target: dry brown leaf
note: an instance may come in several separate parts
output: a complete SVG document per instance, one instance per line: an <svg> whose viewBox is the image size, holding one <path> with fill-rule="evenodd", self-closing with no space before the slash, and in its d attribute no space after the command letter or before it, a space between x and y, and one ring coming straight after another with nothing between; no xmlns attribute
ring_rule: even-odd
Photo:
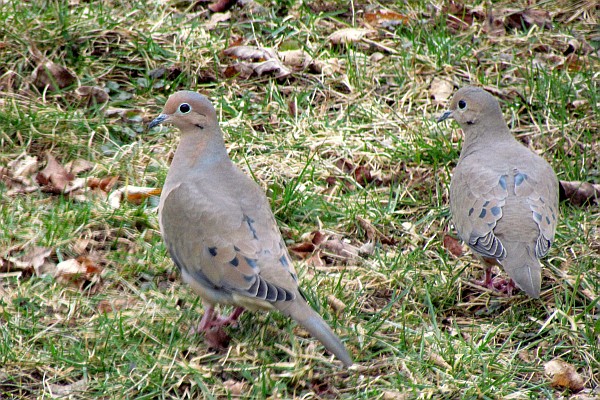
<svg viewBox="0 0 600 400"><path fill-rule="evenodd" d="M408 393L404 393L397 391L393 391L385 390L387 391L383 391L383 395L381 399L384 400L405 400L410 398L410 396Z"/></svg>
<svg viewBox="0 0 600 400"><path fill-rule="evenodd" d="M220 351L227 349L229 346L231 338L223 328L222 326L218 326L211 329L205 332L205 341L208 346L213 349Z"/></svg>
<svg viewBox="0 0 600 400"><path fill-rule="evenodd" d="M128 308L134 301L123 298L118 298L111 300L102 300L97 304L97 308L99 312L103 313L107 313L116 312Z"/></svg>
<svg viewBox="0 0 600 400"><path fill-rule="evenodd" d="M19 271L23 271L24 274L30 275L34 273L38 276L40 276L53 270L54 263L49 260L53 250L50 248L36 246L20 257L5 257L0 265L0 271L4 272Z"/></svg>
<svg viewBox="0 0 600 400"><path fill-rule="evenodd" d="M301 49L296 50L283 51L278 53L280 58L284 64L292 68L300 70L307 68L313 61L313 59L308 53Z"/></svg>
<svg viewBox="0 0 600 400"><path fill-rule="evenodd" d="M234 58L255 62L259 62L278 58L276 53L273 49L269 48L264 48L253 46L234 46L224 50L223 53L228 56Z"/></svg>
<svg viewBox="0 0 600 400"><path fill-rule="evenodd" d="M35 86L41 91L47 90L56 91L69 86L75 83L77 79L75 74L74 74L66 68L49 60L45 60L35 68L32 74L32 79Z"/></svg>
<svg viewBox="0 0 600 400"><path fill-rule="evenodd" d="M78 175L84 172L88 172L94 168L95 164L87 160L83 159L76 159L65 164L65 169L73 175Z"/></svg>
<svg viewBox="0 0 600 400"><path fill-rule="evenodd" d="M577 392L581 391L584 387L584 381L580 374L576 370L574 366L558 358L556 358L544 364L544 372L550 377L552 386L559 388L566 388L572 391Z"/></svg>
<svg viewBox="0 0 600 400"><path fill-rule="evenodd" d="M428 351L428 359L436 365L446 370L450 370L452 369L451 365L446 362L441 355L438 354L432 351Z"/></svg>
<svg viewBox="0 0 600 400"><path fill-rule="evenodd" d="M443 247L451 254L456 257L459 257L463 255L464 251L463 247L460 241L453 237L449 235L444 235L443 240Z"/></svg>
<svg viewBox="0 0 600 400"><path fill-rule="evenodd" d="M71 259L63 261L56 265L56 269L54 275L56 281L62 284L74 286L81 290L99 286L97 285L100 281L100 274L103 268L98 265L89 257L82 256L75 259Z"/></svg>
<svg viewBox="0 0 600 400"><path fill-rule="evenodd" d="M238 397L245 393L246 391L246 383L242 381L238 381L231 379L224 381L223 385L228 391L232 396Z"/></svg>
<svg viewBox="0 0 600 400"><path fill-rule="evenodd" d="M47 153L47 163L45 168L37 174L36 181L42 186L41 191L58 194L66 192L69 184L74 178L73 174L69 173L56 159L51 153Z"/></svg>
<svg viewBox="0 0 600 400"><path fill-rule="evenodd" d="M452 82L448 80L442 78L434 77L430 87L430 96L434 98L434 104L439 105L446 105L447 101L452 94L454 89L454 86Z"/></svg>
<svg viewBox="0 0 600 400"><path fill-rule="evenodd" d="M210 31L211 30L215 29L216 27L219 23L228 21L231 17L231 13L229 12L221 13L223 12L216 12L216 13L212 15L210 19L205 25L205 29Z"/></svg>
<svg viewBox="0 0 600 400"><path fill-rule="evenodd" d="M370 29L356 28L345 28L332 33L328 38L329 42L336 45L339 44L345 44L357 42L361 40L368 35L376 32Z"/></svg>
<svg viewBox="0 0 600 400"><path fill-rule="evenodd" d="M237 2L237 0L218 0L208 6L208 8L212 11L216 13L221 13L226 11L233 7Z"/></svg>
<svg viewBox="0 0 600 400"><path fill-rule="evenodd" d="M383 244L388 245L394 245L397 243L395 239L391 237L385 235L381 232L369 221L357 215L356 219L359 224L365 231L366 236L369 241L377 241Z"/></svg>
<svg viewBox="0 0 600 400"><path fill-rule="evenodd" d="M253 69L259 77L268 74L273 74L277 78L282 78L291 75L291 70L284 66L279 59L271 59L260 63L253 63L249 64Z"/></svg>
<svg viewBox="0 0 600 400"><path fill-rule="evenodd" d="M98 189L108 193L114 186L117 182L119 178L118 176L107 176L109 177L99 178L92 177L87 179L87 185L91 190Z"/></svg>
<svg viewBox="0 0 600 400"><path fill-rule="evenodd" d="M110 206L115 209L119 208L123 199L135 204L139 204L145 199L152 196L157 196L161 194L162 188L143 187L127 185L114 191L109 195L108 200Z"/></svg>
<svg viewBox="0 0 600 400"><path fill-rule="evenodd" d="M346 304L344 302L333 295L328 295L327 297L327 301L331 308L338 314L342 313L345 308L346 308Z"/></svg>
<svg viewBox="0 0 600 400"><path fill-rule="evenodd" d="M447 16L447 24L450 29L455 30L465 30L472 26L475 19L482 19L485 17L481 9L468 7L461 2L451 0L444 3L442 10L442 14Z"/></svg>
<svg viewBox="0 0 600 400"><path fill-rule="evenodd" d="M81 86L75 90L76 95L79 97L81 104L86 107L93 107L97 105L103 105L107 103L110 98L107 92L103 89L99 87L91 86Z"/></svg>
<svg viewBox="0 0 600 400"><path fill-rule="evenodd" d="M560 186L559 191L561 200L568 199L573 204L577 206L593 203L600 204L600 184L592 184L588 182L572 181L560 181Z"/></svg>
<svg viewBox="0 0 600 400"><path fill-rule="evenodd" d="M545 10L528 8L528 9L512 12L504 17L504 25L511 29L519 29L528 30L531 26L535 25L542 28L548 29L552 29L552 20L549 12Z"/></svg>
<svg viewBox="0 0 600 400"><path fill-rule="evenodd" d="M406 16L396 12L383 9L365 13L365 19L367 23L374 25L380 26L384 28L394 27L398 25L408 25L410 21L410 18Z"/></svg>
<svg viewBox="0 0 600 400"><path fill-rule="evenodd" d="M87 390L88 386L88 380L85 378L77 381L70 384L63 385L48 383L48 389L52 398L58 397L62 397L77 398L83 394Z"/></svg>

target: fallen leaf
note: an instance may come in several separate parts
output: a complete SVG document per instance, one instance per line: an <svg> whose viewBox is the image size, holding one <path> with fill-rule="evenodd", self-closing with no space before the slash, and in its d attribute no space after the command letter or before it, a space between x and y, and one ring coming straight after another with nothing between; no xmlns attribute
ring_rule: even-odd
<svg viewBox="0 0 600 400"><path fill-rule="evenodd" d="M451 254L456 257L458 257L462 256L464 252L463 247L460 241L453 237L449 235L444 235L443 240L443 247Z"/></svg>
<svg viewBox="0 0 600 400"><path fill-rule="evenodd" d="M54 275L55 280L62 284L74 286L80 290L87 289L97 286L101 279L100 274L103 269L88 257L82 256L75 259L71 259L63 261L56 265L56 269Z"/></svg>
<svg viewBox="0 0 600 400"><path fill-rule="evenodd" d="M396 391L385 390L381 399L384 400L405 400L410 398L409 394Z"/></svg>
<svg viewBox="0 0 600 400"><path fill-rule="evenodd" d="M220 326L214 327L205 332L205 341L208 346L213 349L220 351L222 351L228 348L230 343L231 338L224 329Z"/></svg>
<svg viewBox="0 0 600 400"><path fill-rule="evenodd" d="M143 187L127 185L116 190L111 193L108 198L108 202L111 207L116 209L120 207L122 200L126 199L128 201L135 204L139 204L145 199L152 196L157 196L161 194L162 189L160 188Z"/></svg>
<svg viewBox="0 0 600 400"><path fill-rule="evenodd" d="M454 89L454 86L452 82L448 80L442 78L434 77L434 78L430 86L430 94L434 99L434 104L439 105L444 105L452 94Z"/></svg>
<svg viewBox="0 0 600 400"><path fill-rule="evenodd" d="M224 50L223 53L228 56L234 58L256 62L264 61L278 58L276 53L273 49L269 48L264 48L253 46L234 46Z"/></svg>
<svg viewBox="0 0 600 400"><path fill-rule="evenodd" d="M228 21L231 17L231 13L229 12L221 13L223 12L217 12L212 15L210 19L205 25L205 29L210 31L211 30L215 29L216 27L219 23Z"/></svg>
<svg viewBox="0 0 600 400"><path fill-rule="evenodd" d="M449 28L453 30L464 30L469 28L472 26L475 19L484 19L485 15L480 9L468 7L461 2L452 0L443 3L442 14L447 16L446 22Z"/></svg>
<svg viewBox="0 0 600 400"><path fill-rule="evenodd" d="M544 371L550 378L552 387L565 388L575 392L581 391L584 387L584 381L580 374L576 371L575 367L558 358L556 358L544 364Z"/></svg>
<svg viewBox="0 0 600 400"><path fill-rule="evenodd" d="M410 18L406 16L396 12L383 9L378 10L365 13L365 20L370 24L380 26L386 28L394 27L398 25L408 25L410 21Z"/></svg>
<svg viewBox="0 0 600 400"><path fill-rule="evenodd" d="M246 390L246 382L233 380L234 379L230 379L223 382L223 386L227 389L230 395L237 397L241 396Z"/></svg>
<svg viewBox="0 0 600 400"><path fill-rule="evenodd" d="M78 175L81 173L90 171L94 168L95 164L87 160L83 159L77 159L67 163L65 166L66 170L73 175Z"/></svg>
<svg viewBox="0 0 600 400"><path fill-rule="evenodd" d="M292 68L301 70L307 68L313 61L313 59L308 53L301 49L296 50L283 51L278 53L281 60L284 64Z"/></svg>
<svg viewBox="0 0 600 400"><path fill-rule="evenodd" d="M428 359L434 364L446 370L450 370L452 369L451 365L446 362L442 356L432 351L428 351Z"/></svg>
<svg viewBox="0 0 600 400"><path fill-rule="evenodd" d="M110 176L102 178L95 178L95 177L87 179L87 186L91 189L98 189L104 192L109 192L117 182L119 178L118 176Z"/></svg>
<svg viewBox="0 0 600 400"><path fill-rule="evenodd" d="M103 313L107 313L116 312L127 308L134 301L123 298L118 298L111 300L102 300L97 304L97 308L99 312Z"/></svg>
<svg viewBox="0 0 600 400"><path fill-rule="evenodd" d="M531 26L535 25L542 28L548 29L552 29L552 20L549 12L545 10L528 8L524 10L516 11L510 13L504 17L504 25L511 29L517 29L528 30Z"/></svg>
<svg viewBox="0 0 600 400"><path fill-rule="evenodd" d="M38 277L53 270L54 264L49 258L53 252L51 248L35 246L30 250L20 257L14 257L10 256L3 259L2 265L0 265L0 271L4 272L21 271L28 275L35 273Z"/></svg>
<svg viewBox="0 0 600 400"><path fill-rule="evenodd" d="M564 181L560 180L559 191L560 200L564 200L568 199L571 203L577 206L593 203L600 204L600 184L593 184L588 182L572 181Z"/></svg>
<svg viewBox="0 0 600 400"><path fill-rule="evenodd" d="M35 68L32 74L32 80L35 86L41 91L47 90L56 91L63 89L74 84L77 79L75 75L66 68L49 60L45 60Z"/></svg>
<svg viewBox="0 0 600 400"><path fill-rule="evenodd" d="M36 175L36 180L42 187L42 191L56 194L63 193L66 191L70 181L74 179L73 174L69 173L56 159L52 154L46 153L47 161L46 167Z"/></svg>
<svg viewBox="0 0 600 400"><path fill-rule="evenodd" d="M50 392L50 397L64 397L77 398L81 396L87 390L88 386L88 380L85 378L82 379L69 384L62 385L49 383L48 388Z"/></svg>
<svg viewBox="0 0 600 400"><path fill-rule="evenodd" d="M327 301L331 308L338 314L342 313L345 308L346 308L346 304L342 301L333 295L328 295L327 297Z"/></svg>
<svg viewBox="0 0 600 400"><path fill-rule="evenodd" d="M357 42L361 40L365 37L370 34L375 33L375 31L370 29L356 28L344 28L333 33L329 35L328 40L333 44L345 44Z"/></svg>
<svg viewBox="0 0 600 400"><path fill-rule="evenodd" d="M282 78L287 76L291 74L291 72L288 68L283 65L279 59L273 59L258 63L254 63L250 64L250 65L259 77L263 75L269 74L273 74L277 78Z"/></svg>
<svg viewBox="0 0 600 400"><path fill-rule="evenodd" d="M78 96L80 100L82 105L89 108L99 105L103 105L107 103L110 98L107 92L103 89L99 87L91 86L81 86L75 90L76 95Z"/></svg>
<svg viewBox="0 0 600 400"><path fill-rule="evenodd" d="M221 13L226 11L233 7L237 2L237 0L218 0L208 6L208 8L212 11L216 13Z"/></svg>
<svg viewBox="0 0 600 400"><path fill-rule="evenodd" d="M369 241L376 241L386 245L395 245L397 241L393 238L385 235L381 232L369 221L357 215L356 219L359 224L365 231L366 236Z"/></svg>

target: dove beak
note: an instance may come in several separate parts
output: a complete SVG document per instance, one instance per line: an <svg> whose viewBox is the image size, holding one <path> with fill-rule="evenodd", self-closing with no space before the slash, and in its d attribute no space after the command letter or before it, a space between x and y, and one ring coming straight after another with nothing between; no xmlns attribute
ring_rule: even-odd
<svg viewBox="0 0 600 400"><path fill-rule="evenodd" d="M164 122L169 119L170 116L166 114L161 114L148 124L148 128L150 129Z"/></svg>
<svg viewBox="0 0 600 400"><path fill-rule="evenodd" d="M452 118L453 111L450 110L445 112L437 119L437 123L439 123L449 118Z"/></svg>

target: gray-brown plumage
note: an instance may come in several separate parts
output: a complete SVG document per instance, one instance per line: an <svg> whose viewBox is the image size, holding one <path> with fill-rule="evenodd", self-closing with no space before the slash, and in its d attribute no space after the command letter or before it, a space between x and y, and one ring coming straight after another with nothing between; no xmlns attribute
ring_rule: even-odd
<svg viewBox="0 0 600 400"><path fill-rule="evenodd" d="M535 299L539 297L541 288L541 266L539 259L547 254L553 242L558 218L558 180L551 166L542 158L528 149L514 138L504 121L498 101L488 92L476 87L465 87L456 92L452 99L449 110L438 119L438 123L452 117L459 123L464 133L464 140L459 160L452 177L450 189L450 207L453 221L462 240L468 244L475 253L483 259L487 267L485 283L489 286L496 287L492 280L490 270L493 264L500 265L519 288Z"/></svg>
<svg viewBox="0 0 600 400"><path fill-rule="evenodd" d="M245 308L253 310L278 310L296 321L318 339L347 366L352 365L352 361L343 344L324 321L308 304L299 291L296 272L277 226L268 201L260 187L233 164L227 153L215 110L205 97L195 92L179 91L169 98L162 113L150 123L150 128L167 121L180 129L181 137L166 179L160 199L159 218L161 233L172 258L181 271L182 277L203 300L205 312L198 329L202 331L234 322ZM237 306L229 318L217 317L213 309L216 304Z"/></svg>

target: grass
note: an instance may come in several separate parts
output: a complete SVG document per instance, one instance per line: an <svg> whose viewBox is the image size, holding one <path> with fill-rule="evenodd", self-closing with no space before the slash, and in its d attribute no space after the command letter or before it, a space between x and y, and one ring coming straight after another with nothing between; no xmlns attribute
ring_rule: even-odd
<svg viewBox="0 0 600 400"><path fill-rule="evenodd" d="M556 398L573 393L553 386L544 372L545 363L558 357L574 366L585 380L585 393L599 397L600 214L596 206L579 207L563 201L555 245L544 261L543 298L531 301L520 292L508 299L472 285L482 268L469 254L456 259L443 246L444 235L453 233L448 208L448 184L460 150L461 136L455 123L437 125L434 121L448 103L434 101L430 86L435 77L447 79L457 87L473 83L496 90L508 123L519 138L551 162L561 180L600 181L599 111L598 8L593 2L544 2L539 6L552 14L552 27L508 30L502 37L486 34L482 18L457 30L436 2L324 2L264 1L233 7L229 20L207 29L211 14L204 3L182 2L2 2L0 8L0 168L26 153L43 161L48 151L64 164L82 157L95 165L88 177L120 176L116 188L126 185L161 187L178 139L174 129L145 131L145 123L158 114L168 95L181 88L205 92L216 106L231 158L265 189L288 246L306 241L312 231L327 232L359 248L372 239L361 218L378 231L372 253L349 258L326 250L314 259L295 259L307 298L341 336L358 364L357 371L338 370L318 343L281 314L243 314L239 329L230 329L231 345L224 351L209 349L201 336L187 334L203 313L200 300L181 282L161 240L156 215L156 198L111 208L102 195L80 199L38 191L13 195L6 180L0 181L0 259L28 255L35 245L52 248L51 262L89 256L102 267L101 280L77 288L47 276L0 266L0 397L5 398L270 398L404 399L409 398ZM296 70L290 77L225 77L224 68L238 62L221 54L233 43L306 51L316 60L328 63L330 71ZM409 23L375 29L365 40L345 45L330 45L328 35L343 27L365 27L364 13L385 8L409 17ZM40 63L35 51L72 71L78 80L59 91L43 90L32 84L32 72ZM106 105L85 106L73 91L80 85L103 86L111 99ZM524 9L527 2L495 2L493 10ZM564 52L573 38L582 45L570 60ZM331 306L330 294L343 303L342 311ZM476 1L466 4L469 10L486 5Z"/></svg>

